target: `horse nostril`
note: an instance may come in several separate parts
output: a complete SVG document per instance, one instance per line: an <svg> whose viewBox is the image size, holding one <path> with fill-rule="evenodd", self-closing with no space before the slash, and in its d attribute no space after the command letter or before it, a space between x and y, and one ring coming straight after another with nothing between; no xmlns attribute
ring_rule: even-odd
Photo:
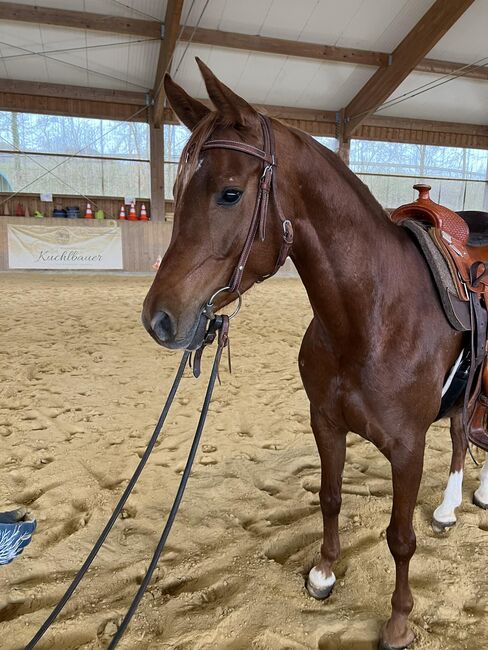
<svg viewBox="0 0 488 650"><path fill-rule="evenodd" d="M170 315L163 311L159 311L153 318L151 322L151 327L154 333L158 339L162 342L168 341L173 338L175 333L173 325L173 321Z"/></svg>

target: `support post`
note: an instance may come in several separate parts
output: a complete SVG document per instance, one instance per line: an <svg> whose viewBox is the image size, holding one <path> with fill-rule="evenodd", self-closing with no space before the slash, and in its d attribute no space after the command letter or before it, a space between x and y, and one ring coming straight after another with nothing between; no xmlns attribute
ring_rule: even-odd
<svg viewBox="0 0 488 650"><path fill-rule="evenodd" d="M483 205L482 209L488 212L488 161L487 159L486 170L485 180L486 179L484 186L484 190Z"/></svg>
<svg viewBox="0 0 488 650"><path fill-rule="evenodd" d="M350 140L344 140L343 138L339 138L338 154L342 161L349 167L350 151Z"/></svg>
<svg viewBox="0 0 488 650"><path fill-rule="evenodd" d="M342 109L336 113L336 137L338 141L338 148L337 152L342 161L349 167L350 139L345 137L345 111L346 110Z"/></svg>
<svg viewBox="0 0 488 650"><path fill-rule="evenodd" d="M165 217L164 173L164 124L160 128L156 128L153 123L150 123L150 165L151 187L151 220L164 221Z"/></svg>

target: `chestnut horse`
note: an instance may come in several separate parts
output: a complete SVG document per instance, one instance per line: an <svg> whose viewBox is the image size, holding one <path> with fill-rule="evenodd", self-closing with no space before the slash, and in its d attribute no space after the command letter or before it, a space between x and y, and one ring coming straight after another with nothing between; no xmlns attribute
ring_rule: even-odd
<svg viewBox="0 0 488 650"><path fill-rule="evenodd" d="M317 598L327 598L336 580L332 569L339 555L338 518L341 506L341 485L348 430L372 442L392 464L393 506L386 539L396 565L396 581L392 599L392 613L382 632L382 648L405 648L415 639L407 620L414 604L408 578L410 560L417 546L412 520L422 473L426 431L438 414L443 384L462 347L462 335L451 328L444 315L427 266L406 232L391 221L366 187L338 157L304 133L270 119L276 149L276 172L266 215L266 236L253 238L240 285L241 292L274 272L283 244L283 213L293 226L294 238L289 252L308 293L314 316L305 334L299 355L299 368L310 403L311 422L321 460L320 504L323 516L323 539L320 562L308 573L308 593ZM200 322L203 307L217 289L228 286L248 237L265 164L257 157L229 147L204 148L207 141L232 141L265 150L263 120L256 110L217 79L203 63L197 60L215 109L214 113L165 76L165 93L176 114L192 133L181 160L175 190L175 211L172 239L144 303L142 318L146 329L158 343L168 348L196 348L202 341ZM454 508L460 504L462 473L466 447L458 413L453 411L451 422L453 453L449 483L434 520L445 527L455 523ZM488 504L488 469L485 465L482 484L477 493L478 505ZM235 294L220 293L215 305L216 309L235 299Z"/></svg>

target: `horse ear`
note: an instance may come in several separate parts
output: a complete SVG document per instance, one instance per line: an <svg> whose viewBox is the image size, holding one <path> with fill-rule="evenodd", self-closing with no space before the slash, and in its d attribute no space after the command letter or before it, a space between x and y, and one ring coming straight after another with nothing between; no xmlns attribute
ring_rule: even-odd
<svg viewBox="0 0 488 650"><path fill-rule="evenodd" d="M173 81L169 74L165 74L164 79L164 89L169 102L174 111L183 124L193 131L196 126L210 111L205 105L190 96L177 84Z"/></svg>
<svg viewBox="0 0 488 650"><path fill-rule="evenodd" d="M249 125L255 122L258 115L254 108L220 81L206 65L196 56L196 61L199 67L205 83L208 94L212 102L215 106L225 122L232 125L239 126L244 126Z"/></svg>

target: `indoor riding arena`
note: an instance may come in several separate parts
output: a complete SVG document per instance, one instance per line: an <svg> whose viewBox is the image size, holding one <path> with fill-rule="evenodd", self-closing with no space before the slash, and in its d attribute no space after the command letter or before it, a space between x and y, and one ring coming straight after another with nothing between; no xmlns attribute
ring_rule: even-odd
<svg viewBox="0 0 488 650"><path fill-rule="evenodd" d="M488 2L484 0L301 0L20 0L0 3L0 644L1 650L145 650L481 650L488 647L488 128Z"/></svg>

